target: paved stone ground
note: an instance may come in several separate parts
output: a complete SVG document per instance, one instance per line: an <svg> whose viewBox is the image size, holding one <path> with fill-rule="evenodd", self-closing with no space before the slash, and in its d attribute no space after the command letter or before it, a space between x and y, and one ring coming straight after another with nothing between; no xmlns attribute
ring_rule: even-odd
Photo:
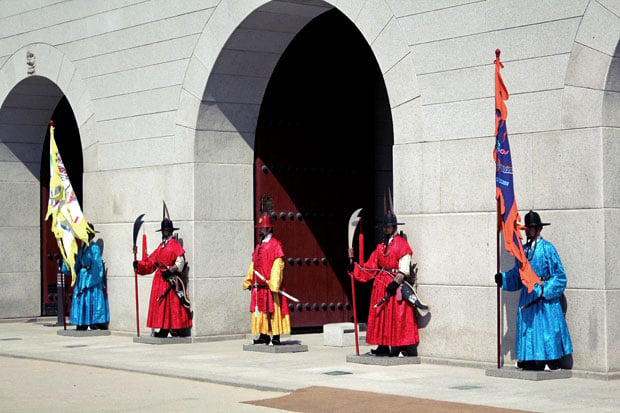
<svg viewBox="0 0 620 413"><path fill-rule="evenodd" d="M38 360L4 357L0 356L0 412L18 412L165 412L181 411L188 412L282 412L282 410L244 404L240 402L283 396L288 393L266 391L228 386L206 382L167 377L126 371Z"/></svg>
<svg viewBox="0 0 620 413"><path fill-rule="evenodd" d="M485 375L485 365L476 368L439 365L421 356L421 364L382 366L347 362L347 356L355 353L354 347L324 347L322 333L290 336L309 349L305 352L275 354L242 350L248 339L238 339L175 345L154 345L133 342L133 336L112 331L111 336L77 337L58 335L55 327L46 327L42 322L5 322L0 322L0 411L35 411L46 410L44 401L59 395L58 404L46 411L70 411L88 402L102 405L101 411L158 411L160 404L170 411L170 400L189 411L259 411L257 405L250 408L240 402L279 396L314 386L403 396L474 405L544 412L617 412L620 405L620 380L607 381L574 377L565 379L534 381ZM370 346L360 345L361 355L369 350Z"/></svg>

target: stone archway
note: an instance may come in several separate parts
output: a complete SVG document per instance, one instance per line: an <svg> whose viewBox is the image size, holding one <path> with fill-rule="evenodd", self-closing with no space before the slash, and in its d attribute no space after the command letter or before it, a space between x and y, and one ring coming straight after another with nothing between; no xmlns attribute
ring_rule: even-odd
<svg viewBox="0 0 620 413"><path fill-rule="evenodd" d="M290 291L303 293L298 304L288 306L294 315L291 319L292 327L319 327L325 324L353 320L352 303L356 301L357 319L365 321L368 315L370 283L357 284L355 289L357 300L352 300L351 280L346 272L347 224L352 212L361 207L366 251L372 250L378 237L383 235L375 225L377 219L381 219L383 210L375 211L376 200L392 186L392 158L393 132L391 115L384 83L375 59L366 41L346 16L335 8L313 19L293 39L280 59L270 79L261 107L255 139L254 205L256 220L262 213L269 212L275 224L275 234L283 244L287 259L285 284Z"/></svg>
<svg viewBox="0 0 620 413"><path fill-rule="evenodd" d="M177 122L177 136L182 139L194 139L195 182L194 209L194 251L203 250L211 233L222 235L221 244L230 248L218 248L210 254L197 254L193 257L195 278L193 286L196 295L213 290L214 283L236 287L239 274L245 271L246 261L232 251L251 251L254 237L251 223L254 217L253 204L252 171L254 143L259 109L271 74L282 53L293 38L310 20L334 7L330 1L318 2L265 1L258 7L242 0L223 0L210 17L192 55L181 93ZM383 0L356 6L347 2L335 5L360 31L372 49L385 83L391 113L395 148L420 138L422 113L414 67L403 33L388 5ZM195 326L197 335L221 333L237 324L241 332L247 321L244 312L234 310L239 317L226 325L214 325L211 317L208 326L202 324L197 311ZM227 303L227 307L244 308L244 296L237 294ZM368 16L382 16L376 20ZM396 195L400 188L393 188Z"/></svg>
<svg viewBox="0 0 620 413"><path fill-rule="evenodd" d="M0 294L0 318L37 316L42 314L42 282L41 277L43 262L41 255L41 209L40 205L41 187L41 159L50 118L63 96L73 104L75 117L83 138L81 143L91 145L94 141L94 124L93 111L84 85L73 66L60 51L46 44L32 44L16 52L0 67L0 141L3 153L0 165L4 178L1 184L4 192L12 194L0 207L0 243L12 246L5 257L5 263L13 272L3 274L6 287Z"/></svg>
<svg viewBox="0 0 620 413"><path fill-rule="evenodd" d="M575 353L575 365L583 365L594 371L601 371L610 378L617 376L620 369L620 354L607 350L619 347L620 329L614 319L619 310L617 290L620 286L620 256L616 247L620 242L620 188L618 184L620 177L620 100L620 33L610 27L620 27L620 9L611 2L602 0L589 2L584 14L572 47L564 83L564 93L562 103L562 128L573 132L581 142L587 138L592 143L587 150L600 155L601 181L592 182L591 185L600 185L601 198L596 200L595 211L600 218L602 234L590 235L600 240L603 263L584 260L575 264L577 272L581 278L574 291L567 291L568 301L576 301L584 308L592 308L589 315L568 312L569 326L579 327L571 332ZM592 328L596 325L606 325L604 329ZM590 318L589 322L584 325L582 320Z"/></svg>
<svg viewBox="0 0 620 413"><path fill-rule="evenodd" d="M590 2L585 12L574 42L569 60L564 83L564 94L562 104L562 126L567 129L607 126L617 127L620 122L617 115L618 99L615 95L619 90L617 72L618 62L618 53L619 33L607 28L620 26L620 17L607 8L603 7L602 2Z"/></svg>

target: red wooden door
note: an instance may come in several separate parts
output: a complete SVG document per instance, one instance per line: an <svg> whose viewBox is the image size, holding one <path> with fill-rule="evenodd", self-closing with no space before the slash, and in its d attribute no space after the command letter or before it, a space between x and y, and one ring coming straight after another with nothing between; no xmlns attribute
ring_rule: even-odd
<svg viewBox="0 0 620 413"><path fill-rule="evenodd" d="M290 305L292 327L322 326L327 323L350 321L352 316L351 282L346 270L347 262L347 227L349 218L355 209L372 204L372 192L362 188L369 181L370 172L356 162L355 151L345 150L352 142L348 139L341 139L341 145L333 144L335 137L329 133L311 136L299 130L282 128L271 129L265 128L260 135L261 141L255 162L255 173L256 217L267 211L274 222L274 234L283 244L286 262L284 280L287 291L300 300L300 304ZM323 151L330 141L330 152Z"/></svg>
<svg viewBox="0 0 620 413"><path fill-rule="evenodd" d="M61 258L57 242L51 230L51 219L44 220L47 211L49 192L48 185L41 186L41 244L42 294L41 298L42 300L42 316L58 315L58 295L62 290L58 288L59 281L57 277L57 263L56 256ZM70 277L65 277L65 314L68 314L70 307Z"/></svg>

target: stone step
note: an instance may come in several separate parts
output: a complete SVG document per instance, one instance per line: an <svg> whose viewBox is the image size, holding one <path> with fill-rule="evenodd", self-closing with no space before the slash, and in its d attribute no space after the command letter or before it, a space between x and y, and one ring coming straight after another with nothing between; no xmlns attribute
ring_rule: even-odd
<svg viewBox="0 0 620 413"><path fill-rule="evenodd" d="M343 322L341 323L331 323L323 325L323 341L325 346L343 347L348 346L355 346L355 334L354 323L348 322ZM360 343L364 342L366 327L366 323L360 323L358 326L358 340Z"/></svg>

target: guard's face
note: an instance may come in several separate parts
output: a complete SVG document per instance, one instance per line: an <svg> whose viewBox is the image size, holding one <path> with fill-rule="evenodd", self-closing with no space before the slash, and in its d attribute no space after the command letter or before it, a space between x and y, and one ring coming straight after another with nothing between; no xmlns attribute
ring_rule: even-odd
<svg viewBox="0 0 620 413"><path fill-rule="evenodd" d="M527 239L530 240L537 238L540 233L542 229L542 227L527 227L526 230L525 229Z"/></svg>
<svg viewBox="0 0 620 413"><path fill-rule="evenodd" d="M163 230L162 231L162 239L166 239L167 238L171 235L172 231L167 229Z"/></svg>
<svg viewBox="0 0 620 413"><path fill-rule="evenodd" d="M389 238L390 237L396 232L397 228L396 226L387 226L389 227L384 227L384 235Z"/></svg>
<svg viewBox="0 0 620 413"><path fill-rule="evenodd" d="M270 232L271 232L271 228L267 227L261 227L263 228L259 228L258 231L260 237L263 238Z"/></svg>

